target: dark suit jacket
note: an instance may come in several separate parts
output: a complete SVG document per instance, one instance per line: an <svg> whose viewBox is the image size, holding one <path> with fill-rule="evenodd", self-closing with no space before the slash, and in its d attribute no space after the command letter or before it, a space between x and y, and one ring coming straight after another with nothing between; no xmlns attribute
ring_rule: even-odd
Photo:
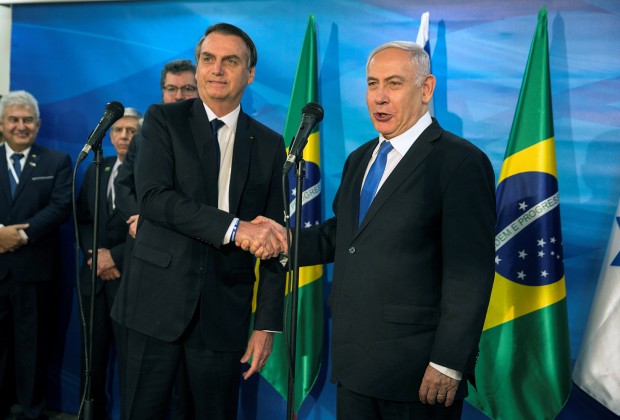
<svg viewBox="0 0 620 420"><path fill-rule="evenodd" d="M113 261L122 273L125 240L127 236L128 226L117 208L110 212L107 201L107 187L116 158L115 156L105 158L100 174L99 209L98 248L109 248ZM90 295L91 283L91 270L86 262L91 255L87 251L93 248L93 236L95 201L95 167L93 163L86 171L77 201L77 216L80 244L84 257L80 273L80 289L83 294ZM95 284L96 294L103 288L103 281L97 277ZM119 281L111 281L107 283L117 288Z"/></svg>
<svg viewBox="0 0 620 420"><path fill-rule="evenodd" d="M333 324L332 337L332 379L361 394L394 401L419 401L418 390L429 361L472 375L494 275L494 237L495 215L494 173L486 155L469 142L441 129L434 120L416 141L381 187L358 230L359 197L364 174L378 139L366 143L348 157L333 208L335 216L320 226L302 230L300 238L300 260L304 266L335 260L332 292L330 298ZM466 396L466 381L462 380L456 398Z"/></svg>
<svg viewBox="0 0 620 420"><path fill-rule="evenodd" d="M246 348L255 276L255 258L231 244L220 245L235 215L242 220L251 220L261 213L275 219L281 219L283 205L281 197L281 171L286 156L282 137L242 112L239 116L234 146L230 187L230 213L217 209L217 177L213 140L207 115L202 102L198 99L177 103L152 105L147 112L142 129L143 141L136 162L136 185L141 216L129 266L125 270L127 281L123 280L112 313L114 319L132 329L164 341L173 341L181 336L199 305L200 323L207 346L215 350L237 351ZM284 275L281 265L273 260L260 264L260 278L254 328L262 330L282 330Z"/></svg>
<svg viewBox="0 0 620 420"><path fill-rule="evenodd" d="M51 281L57 273L60 266L60 240L59 227L69 217L71 209L71 164L69 155L33 144L20 178L20 182L13 199L10 192L5 146L0 146L0 223L6 226L21 223L29 223L30 227L24 231L28 236L28 243L14 252L0 253L0 279L4 278L10 270L16 280L34 282Z"/></svg>

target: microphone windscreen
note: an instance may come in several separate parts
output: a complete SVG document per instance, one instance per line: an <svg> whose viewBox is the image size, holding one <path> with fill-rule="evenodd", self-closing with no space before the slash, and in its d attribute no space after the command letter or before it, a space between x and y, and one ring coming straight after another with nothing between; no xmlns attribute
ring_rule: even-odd
<svg viewBox="0 0 620 420"><path fill-rule="evenodd" d="M317 123L321 121L322 121L324 115L324 111L321 105L315 102L311 102L307 104L306 104L302 110L302 115L307 114L311 115L315 117Z"/></svg>

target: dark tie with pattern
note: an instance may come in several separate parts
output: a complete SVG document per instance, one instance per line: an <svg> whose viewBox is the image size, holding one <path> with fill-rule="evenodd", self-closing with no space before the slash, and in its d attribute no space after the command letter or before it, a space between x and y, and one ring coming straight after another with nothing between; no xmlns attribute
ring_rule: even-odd
<svg viewBox="0 0 620 420"><path fill-rule="evenodd" d="M20 160L25 156L21 153L14 153L11 157L16 178L12 174L9 168L9 179L11 192L12 196L13 196L17 188L18 183L22 170Z"/></svg>
<svg viewBox="0 0 620 420"><path fill-rule="evenodd" d="M360 205L358 223L359 228L374 198L385 168L387 160L387 154L394 148L389 141L384 141L381 145L376 158L371 167L366 177L360 196Z"/></svg>
<svg viewBox="0 0 620 420"><path fill-rule="evenodd" d="M220 153L219 140L218 133L221 127L225 125L224 122L218 119L214 119L210 122L211 126L213 135L214 143L214 148L216 157L218 173L219 173L220 159Z"/></svg>

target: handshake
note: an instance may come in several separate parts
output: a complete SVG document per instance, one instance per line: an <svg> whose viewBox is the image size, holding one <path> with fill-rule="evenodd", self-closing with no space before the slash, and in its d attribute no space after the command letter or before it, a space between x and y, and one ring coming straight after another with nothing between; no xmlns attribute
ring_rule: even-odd
<svg viewBox="0 0 620 420"><path fill-rule="evenodd" d="M271 219L261 216L259 216L250 222L240 221L235 238L235 244L244 250L250 252L258 258L264 260L277 257L281 254L288 253L287 233L285 227Z"/></svg>

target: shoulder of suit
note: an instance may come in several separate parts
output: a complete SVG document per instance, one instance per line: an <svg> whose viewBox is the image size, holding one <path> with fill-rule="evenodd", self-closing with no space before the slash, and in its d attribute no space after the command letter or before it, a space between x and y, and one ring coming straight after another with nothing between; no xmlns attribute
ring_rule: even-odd
<svg viewBox="0 0 620 420"><path fill-rule="evenodd" d="M39 145L35 143L32 146L29 155L29 159L34 157L34 159L43 157L43 155L46 159L61 160L70 159L69 155L65 152L50 148Z"/></svg>
<svg viewBox="0 0 620 420"><path fill-rule="evenodd" d="M151 104L147 110L147 114L158 113L156 114L162 113L166 115L172 114L173 115L178 113L188 115L184 113L186 113L195 106L197 101L201 103L198 99L189 99L184 101L168 103L159 103Z"/></svg>
<svg viewBox="0 0 620 420"><path fill-rule="evenodd" d="M246 127L251 136L254 136L259 139L266 139L272 141L278 141L283 138L280 134L266 125L246 114L242 111L239 115L238 122L237 121L238 127L242 124Z"/></svg>
<svg viewBox="0 0 620 420"><path fill-rule="evenodd" d="M440 141L436 144L458 154L477 153L484 153L479 147L470 141L451 132L444 130L443 129L441 135L439 138Z"/></svg>

